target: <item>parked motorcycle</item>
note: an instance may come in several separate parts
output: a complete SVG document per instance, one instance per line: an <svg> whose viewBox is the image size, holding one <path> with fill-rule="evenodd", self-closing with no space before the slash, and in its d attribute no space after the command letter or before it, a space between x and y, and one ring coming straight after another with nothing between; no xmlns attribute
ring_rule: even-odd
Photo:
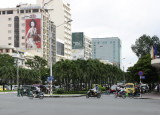
<svg viewBox="0 0 160 115"><path fill-rule="evenodd" d="M95 97L100 98L101 97L101 93L96 91L92 89L91 89L87 92L86 97L86 98L93 97Z"/></svg>

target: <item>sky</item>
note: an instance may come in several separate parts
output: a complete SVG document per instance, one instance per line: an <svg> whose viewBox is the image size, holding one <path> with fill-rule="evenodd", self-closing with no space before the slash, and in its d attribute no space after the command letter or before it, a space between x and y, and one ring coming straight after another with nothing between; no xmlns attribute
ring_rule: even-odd
<svg viewBox="0 0 160 115"><path fill-rule="evenodd" d="M160 5L160 0L64 0L66 1L70 4L71 8L72 20L73 20L72 25L72 32L83 32L88 36L91 38L114 37L119 37L121 41L122 45L122 47L121 54L122 52L121 60L125 70L130 66L134 65L137 61L138 60L137 56L133 53L131 49L131 45L135 44L136 39L137 39L144 34L146 34L152 37L152 36L156 35L160 38L160 10L159 3ZM35 4L37 0L0 0L0 8L13 7L20 3L31 3Z"/></svg>

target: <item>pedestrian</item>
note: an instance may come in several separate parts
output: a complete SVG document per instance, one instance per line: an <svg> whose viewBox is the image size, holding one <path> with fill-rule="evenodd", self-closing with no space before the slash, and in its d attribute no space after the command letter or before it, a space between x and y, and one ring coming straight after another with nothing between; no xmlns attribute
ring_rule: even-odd
<svg viewBox="0 0 160 115"><path fill-rule="evenodd" d="M108 85L106 87L106 94L109 95L110 95L110 89Z"/></svg>
<svg viewBox="0 0 160 115"><path fill-rule="evenodd" d="M22 96L23 98L24 93L24 89L23 86L20 90L20 96Z"/></svg>

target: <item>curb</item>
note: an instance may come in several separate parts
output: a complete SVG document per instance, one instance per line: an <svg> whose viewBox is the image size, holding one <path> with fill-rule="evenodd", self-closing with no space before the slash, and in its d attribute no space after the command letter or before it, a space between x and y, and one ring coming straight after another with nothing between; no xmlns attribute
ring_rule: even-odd
<svg viewBox="0 0 160 115"><path fill-rule="evenodd" d="M160 100L160 98L156 98L146 97L138 97L133 99L149 99L156 100Z"/></svg>
<svg viewBox="0 0 160 115"><path fill-rule="evenodd" d="M16 93L18 92L0 92L0 94L9 94Z"/></svg>
<svg viewBox="0 0 160 115"><path fill-rule="evenodd" d="M68 97L66 98L71 97L81 97L86 95L46 95L43 97L48 98L65 98Z"/></svg>

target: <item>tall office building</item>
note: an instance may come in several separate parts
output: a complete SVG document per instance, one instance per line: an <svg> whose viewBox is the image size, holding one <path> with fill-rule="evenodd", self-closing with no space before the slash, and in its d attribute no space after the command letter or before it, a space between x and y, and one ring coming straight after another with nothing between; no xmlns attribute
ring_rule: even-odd
<svg viewBox="0 0 160 115"><path fill-rule="evenodd" d="M72 56L73 60L79 59L83 59L87 60L87 59L91 58L91 52L92 54L91 47L91 39L85 35L84 34L83 32L76 32L72 33Z"/></svg>
<svg viewBox="0 0 160 115"><path fill-rule="evenodd" d="M92 57L93 59L106 60L112 63L118 67L120 67L121 51L121 42L119 38L117 37L110 37L106 38L92 38Z"/></svg>
<svg viewBox="0 0 160 115"><path fill-rule="evenodd" d="M41 6L35 5L19 4L21 5L17 5L17 7L13 8L6 8L0 9L0 26L1 24L0 31L0 36L1 34L0 40L0 44L1 48L0 53L11 53L14 49L25 52L28 52L34 55L36 55L42 57L47 60L50 61L50 45L49 36L51 36L52 46L51 48L53 48L51 53L54 55L55 41L55 27L53 23L49 20L49 16L47 12L42 9Z"/></svg>
<svg viewBox="0 0 160 115"><path fill-rule="evenodd" d="M72 44L71 35L71 23L66 23L71 20L71 13L70 4L69 4L63 0L37 0L37 4L41 5L44 9L48 10L48 11L50 15L51 20L53 21L56 26L56 41L57 47L56 61L59 61L61 59L71 59Z"/></svg>

